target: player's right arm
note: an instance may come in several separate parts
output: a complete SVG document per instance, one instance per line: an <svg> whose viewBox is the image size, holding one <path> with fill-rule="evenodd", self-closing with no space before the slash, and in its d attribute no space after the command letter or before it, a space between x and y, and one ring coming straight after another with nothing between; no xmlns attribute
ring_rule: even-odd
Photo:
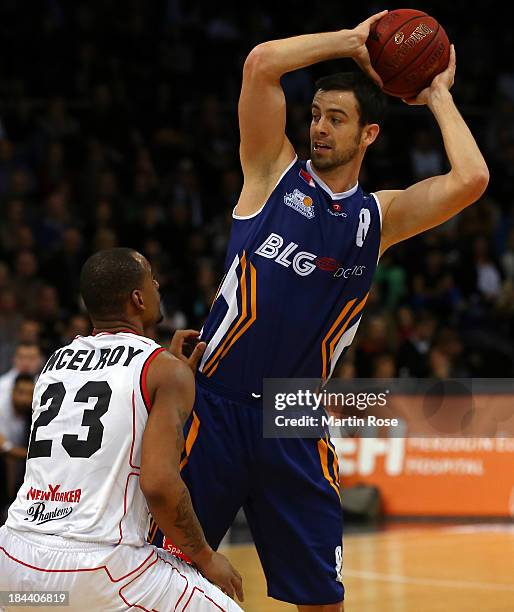
<svg viewBox="0 0 514 612"><path fill-rule="evenodd" d="M188 556L205 576L231 597L235 594L243 601L242 578L224 556L214 551L208 544L191 502L190 494L180 475L179 464L184 443L183 426L193 406L195 392L193 375L189 366L163 351L150 365L147 375L147 386L152 405L143 437L140 484L152 514L164 534Z"/></svg>
<svg viewBox="0 0 514 612"><path fill-rule="evenodd" d="M255 213L267 199L281 174L294 158L294 150L285 133L286 121L286 103L280 80L284 74L322 61L346 57L352 57L366 73L381 84L380 78L371 66L366 44L371 25L385 15L388 11L383 11L367 19L351 30L305 35L279 40L269 41L258 45L249 54L244 65L242 87L239 102L240 156L244 179L244 186L235 211L238 215L246 216Z"/></svg>

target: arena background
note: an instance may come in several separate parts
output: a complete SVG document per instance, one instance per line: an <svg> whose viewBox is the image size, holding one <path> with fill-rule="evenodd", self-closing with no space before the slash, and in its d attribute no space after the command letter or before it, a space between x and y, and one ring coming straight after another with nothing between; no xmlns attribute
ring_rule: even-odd
<svg viewBox="0 0 514 612"><path fill-rule="evenodd" d="M231 217L242 184L238 153L237 102L244 58L253 46L267 39L353 26L384 6L374 2L303 2L211 3L174 0L85 2L4 0L0 5L0 376L11 369L17 344L36 341L45 356L76 335L91 331L78 295L79 269L93 251L114 246L131 246L143 252L151 262L161 286L166 321L153 333L164 345L177 327L201 327L221 277ZM514 30L510 27L507 4L492 2L482 5L457 0L407 3L409 7L429 11L443 24L457 51L457 79L452 94L483 150L491 172L490 186L481 200L444 225L390 249L381 260L358 335L336 375L343 377L513 377L514 365ZM423 506L425 480L401 482L382 465L387 452L375 452L378 474L358 473L354 459L360 453L358 442L338 446L349 481L380 484L386 511L395 515L498 515L505 519L514 512L514 448L495 459L479 480L468 480L462 491L440 473L428 495L431 500L447 500L453 489L454 501ZM380 139L368 152L360 182L368 191L399 187L448 169L440 136L430 112L390 99L389 112ZM332 71L355 68L351 60L340 60L290 74L282 79L288 102L288 134L302 157L308 157L309 108L315 78ZM514 609L514 591L495 589L510 600L502 607L476 607L485 610ZM493 496L499 478L502 483L501 499L491 505L480 502ZM2 505L10 498L3 480ZM406 499L407 509L398 509L398 499Z"/></svg>

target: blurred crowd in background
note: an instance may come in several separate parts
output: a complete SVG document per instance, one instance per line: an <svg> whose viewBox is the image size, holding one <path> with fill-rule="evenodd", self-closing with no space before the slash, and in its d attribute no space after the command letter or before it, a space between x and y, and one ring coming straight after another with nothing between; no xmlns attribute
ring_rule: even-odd
<svg viewBox="0 0 514 612"><path fill-rule="evenodd" d="M36 374L44 359L57 347L91 330L78 294L79 271L84 260L95 250L130 245L148 256L161 286L165 320L153 335L166 343L175 327L201 327L221 277L231 218L242 183L238 154L237 102L244 59L253 46L267 39L352 26L383 7L375 2L341 3L261 2L252 4L198 3L181 0L76 2L4 0L0 7L0 376L0 434L18 444L27 438L26 424L14 435L5 430L1 415L24 408L13 404L12 390L18 374ZM485 20L460 0L452 2L410 3L411 8L428 9L445 27L457 50L457 77L453 94L486 156L491 173L490 187L481 201L440 227L392 248L382 257L358 336L336 374L342 377L359 376L511 377L514 371L514 101L513 32L500 7ZM440 134L429 111L390 99L388 116L378 141L369 149L360 182L367 191L403 187L448 169ZM355 68L351 60L339 60L289 74L282 79L288 102L288 134L302 158L309 158L308 129L314 79L326 73Z"/></svg>

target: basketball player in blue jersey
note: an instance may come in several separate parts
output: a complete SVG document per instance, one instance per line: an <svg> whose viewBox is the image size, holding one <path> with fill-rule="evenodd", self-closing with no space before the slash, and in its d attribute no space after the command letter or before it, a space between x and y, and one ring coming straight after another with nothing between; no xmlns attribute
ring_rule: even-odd
<svg viewBox="0 0 514 612"><path fill-rule="evenodd" d="M371 25L385 14L381 12L352 29L265 42L252 50L245 62L239 108L241 162L245 181L236 209L223 280L201 335L207 346L197 373L197 396L186 439L182 473L210 546L217 547L240 507L244 509L267 580L269 596L298 605L301 611L339 612L343 609L342 560L342 523L336 455L329 439L264 439L262 433L262 385L265 378L307 377L328 380L335 364L356 333L380 254L395 243L442 223L479 198L488 184L488 169L474 139L449 94L455 74L455 53L452 48L449 67L408 104L427 105L440 127L451 168L447 174L428 178L406 189L364 193L357 180L365 152L379 134L383 97L365 45ZM285 133L286 103L280 80L283 74L315 63L344 57L353 58L364 72L333 75L319 80L312 104L310 161L299 161Z"/></svg>

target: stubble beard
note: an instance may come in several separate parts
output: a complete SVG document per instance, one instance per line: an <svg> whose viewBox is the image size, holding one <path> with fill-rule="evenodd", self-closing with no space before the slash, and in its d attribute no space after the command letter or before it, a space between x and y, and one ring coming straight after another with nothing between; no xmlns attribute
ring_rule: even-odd
<svg viewBox="0 0 514 612"><path fill-rule="evenodd" d="M352 149L348 149L329 158L325 158L317 155L313 148L311 148L311 162L315 169L324 170L330 170L347 165L349 163L356 157L359 151L359 147L355 145Z"/></svg>
<svg viewBox="0 0 514 612"><path fill-rule="evenodd" d="M358 130L353 143L353 146L341 152L332 152L334 153L325 159L322 155L318 155L314 148L311 142L311 161L314 168L323 171L332 170L344 166L353 161L359 152L359 147L361 138L362 130Z"/></svg>

